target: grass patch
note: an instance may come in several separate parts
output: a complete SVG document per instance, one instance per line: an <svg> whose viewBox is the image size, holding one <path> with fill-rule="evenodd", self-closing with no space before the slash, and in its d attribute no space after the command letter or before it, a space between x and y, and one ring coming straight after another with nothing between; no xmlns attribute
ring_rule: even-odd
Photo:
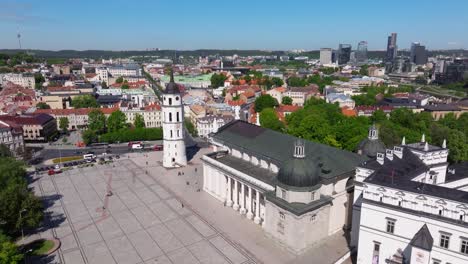
<svg viewBox="0 0 468 264"><path fill-rule="evenodd" d="M32 243L25 245L24 249L23 250L28 253L26 254L36 255L38 256L47 254L54 246L54 241L50 240L42 239L34 241Z"/></svg>
<svg viewBox="0 0 468 264"><path fill-rule="evenodd" d="M72 161L81 160L84 158L81 156L72 156L68 157L56 158L52 160L54 164L59 163Z"/></svg>

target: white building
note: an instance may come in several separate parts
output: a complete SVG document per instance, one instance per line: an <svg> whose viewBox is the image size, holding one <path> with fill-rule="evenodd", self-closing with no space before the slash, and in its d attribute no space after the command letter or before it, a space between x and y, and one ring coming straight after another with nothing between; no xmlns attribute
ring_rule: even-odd
<svg viewBox="0 0 468 264"><path fill-rule="evenodd" d="M185 134L184 125L184 113L181 95L178 85L174 82L173 73L171 70L171 79L163 93L162 111L163 115L163 142L164 146L163 159L163 166L167 168L179 167L187 165L186 149L184 139Z"/></svg>
<svg viewBox="0 0 468 264"><path fill-rule="evenodd" d="M212 133L216 133L220 127L221 127L233 120L235 118L232 116L214 115L210 115L201 118L197 118L196 121L196 127L198 134L198 136L203 137L208 137L208 135Z"/></svg>
<svg viewBox="0 0 468 264"><path fill-rule="evenodd" d="M352 109L355 107L355 103L353 99L350 96L343 93L331 93L326 95L326 101L329 103L335 104L333 103L338 103L340 108L347 107Z"/></svg>
<svg viewBox="0 0 468 264"><path fill-rule="evenodd" d="M24 147L23 132L21 127L19 126L12 125L8 123L1 121L0 122L0 144L6 145L13 155L17 155Z"/></svg>
<svg viewBox="0 0 468 264"><path fill-rule="evenodd" d="M362 164L356 168L351 245L358 248L357 263L422 263L427 264L468 263L468 164L464 163L451 166L447 163L448 150L445 141L441 147L430 145L426 142L423 135L421 142L406 145L404 138L401 145L377 154L377 158Z"/></svg>
<svg viewBox="0 0 468 264"><path fill-rule="evenodd" d="M121 107L121 109L120 109L125 115L128 123L130 123L134 124L135 118L137 114L141 115L143 118L145 123L145 127L150 128L162 127L162 116L161 107L158 105L154 104L143 107L131 108L127 108Z"/></svg>
<svg viewBox="0 0 468 264"><path fill-rule="evenodd" d="M362 161L362 157L356 154L309 141L304 142L292 136L267 129L240 120L236 120L224 126L211 138L215 152L202 156L203 168L203 190L225 204L261 226L269 237L292 252L300 254L329 236L341 231L346 224L351 211L352 197L347 191L349 180L353 177L355 168Z"/></svg>
<svg viewBox="0 0 468 264"><path fill-rule="evenodd" d="M21 86L25 88L34 89L35 87L35 80L34 75L26 73L24 74L19 73L21 74L7 73L9 74L0 74L0 85L4 82L11 82L17 85Z"/></svg>
<svg viewBox="0 0 468 264"><path fill-rule="evenodd" d="M333 52L331 48L321 48L320 51L320 63L321 65L325 65L332 64L332 54Z"/></svg>

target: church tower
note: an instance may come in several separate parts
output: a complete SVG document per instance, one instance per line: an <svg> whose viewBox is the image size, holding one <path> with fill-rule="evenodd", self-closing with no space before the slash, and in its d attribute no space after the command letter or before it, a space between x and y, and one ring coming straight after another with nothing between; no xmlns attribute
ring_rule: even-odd
<svg viewBox="0 0 468 264"><path fill-rule="evenodd" d="M168 168L173 168L187 165L186 149L184 139L185 130L184 129L184 117L182 100L179 88L174 81L173 71L171 69L170 77L170 81L167 85L163 93L162 109L163 119L162 128L163 126L163 167Z"/></svg>

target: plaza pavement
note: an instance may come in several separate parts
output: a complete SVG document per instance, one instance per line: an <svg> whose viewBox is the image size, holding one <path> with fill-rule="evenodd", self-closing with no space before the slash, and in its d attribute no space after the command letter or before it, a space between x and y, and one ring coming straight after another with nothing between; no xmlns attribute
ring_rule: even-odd
<svg viewBox="0 0 468 264"><path fill-rule="evenodd" d="M339 259L346 251L341 234L334 236L323 244L299 257L287 251L268 238L260 227L230 208L225 207L202 190L202 169L200 157L210 149L201 149L186 168L166 170L161 165L162 152L134 153L125 156L111 164L71 170L54 176L42 175L36 176L31 184L36 194L45 198L47 221L44 229L26 239L30 240L56 236L63 242L60 250L46 258L30 260L31 263L64 263L68 264L95 263L174 263L231 263L235 264L248 263L331 263L330 258ZM113 190L111 196L106 196L109 190Z"/></svg>

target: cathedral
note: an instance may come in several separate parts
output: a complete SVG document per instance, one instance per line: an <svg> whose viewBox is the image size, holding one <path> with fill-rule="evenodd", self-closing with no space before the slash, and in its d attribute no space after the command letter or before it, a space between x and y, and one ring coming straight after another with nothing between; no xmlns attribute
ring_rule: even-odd
<svg viewBox="0 0 468 264"><path fill-rule="evenodd" d="M301 254L316 243L337 232L351 227L352 197L352 181L356 167L368 158L353 153L314 142L307 141L248 123L240 120L236 120L222 127L211 138L211 142L214 146L214 152L202 156L203 168L203 190L226 205L239 213L239 217L245 217L260 225L268 236L294 253Z"/></svg>

